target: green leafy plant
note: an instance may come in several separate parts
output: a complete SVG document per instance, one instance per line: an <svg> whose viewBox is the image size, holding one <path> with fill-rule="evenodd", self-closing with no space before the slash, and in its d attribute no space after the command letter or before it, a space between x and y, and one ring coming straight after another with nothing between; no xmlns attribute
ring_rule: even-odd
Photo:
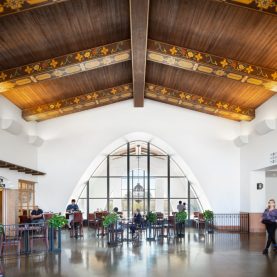
<svg viewBox="0 0 277 277"><path fill-rule="evenodd" d="M48 222L50 226L56 228L60 228L64 226L64 225L68 223L67 219L63 216L59 215L53 215L53 216Z"/></svg>
<svg viewBox="0 0 277 277"><path fill-rule="evenodd" d="M4 232L4 228L3 224L0 223L0 234L3 234Z"/></svg>
<svg viewBox="0 0 277 277"><path fill-rule="evenodd" d="M179 223L184 223L186 221L187 217L187 212L183 211L179 212L177 212L176 215L176 222Z"/></svg>
<svg viewBox="0 0 277 277"><path fill-rule="evenodd" d="M147 214L146 219L149 223L153 224L157 222L157 214L153 212L151 212L151 211Z"/></svg>
<svg viewBox="0 0 277 277"><path fill-rule="evenodd" d="M104 217L103 224L104 227L106 228L114 224L116 224L116 223L119 218L118 214L116 213L112 213L108 214L108 215Z"/></svg>
<svg viewBox="0 0 277 277"><path fill-rule="evenodd" d="M210 221L213 220L214 216L214 215L213 211L207 210L206 209L203 213L203 216L206 221Z"/></svg>

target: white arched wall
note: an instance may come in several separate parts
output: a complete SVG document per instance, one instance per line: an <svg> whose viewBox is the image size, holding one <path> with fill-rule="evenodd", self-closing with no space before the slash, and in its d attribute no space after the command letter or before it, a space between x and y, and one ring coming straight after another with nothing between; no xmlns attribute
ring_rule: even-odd
<svg viewBox="0 0 277 277"><path fill-rule="evenodd" d="M121 146L129 142L138 140L140 141L149 142L162 150L171 156L174 161L178 160L178 165L188 179L192 184L195 191L204 209L212 209L212 208L202 188L197 179L190 168L180 156L165 142L159 138L157 138L152 135L145 133L136 132L134 133L128 134L120 138L113 142L109 145L93 160L80 179L75 187L73 192L68 201L73 198L77 199L80 195L87 181L103 160L106 156Z"/></svg>
<svg viewBox="0 0 277 277"><path fill-rule="evenodd" d="M139 138L136 134L151 134L147 139L157 146L161 145L163 150L172 155L177 164L187 173L189 179L195 184L201 184L203 193L209 201L211 208L216 212L240 212L240 187L239 183L240 163L240 150L234 145L232 140L240 133L239 123L224 119L148 100L146 100L144 108L134 108L131 100L107 106L37 123L37 135L43 138L45 142L38 150L38 167L48 175L39 178L39 183L37 187L37 202L45 210L64 211L69 199L77 184L83 182L104 157L98 153L107 154L128 140L134 140ZM158 138L163 139L159 143Z"/></svg>

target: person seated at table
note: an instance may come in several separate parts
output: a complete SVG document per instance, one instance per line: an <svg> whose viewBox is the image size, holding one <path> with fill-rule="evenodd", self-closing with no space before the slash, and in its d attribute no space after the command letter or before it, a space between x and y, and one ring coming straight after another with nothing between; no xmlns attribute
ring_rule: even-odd
<svg viewBox="0 0 277 277"><path fill-rule="evenodd" d="M135 232L138 228L138 227L142 225L143 221L143 219L139 209L136 209L136 211L133 217L133 223L130 228L130 229L133 235Z"/></svg>
<svg viewBox="0 0 277 277"><path fill-rule="evenodd" d="M41 209L37 206L35 206L31 213L31 217L32 223L40 223L44 222L43 215L43 210Z"/></svg>
<svg viewBox="0 0 277 277"><path fill-rule="evenodd" d="M183 202L183 211L186 211L187 210L186 203L187 202Z"/></svg>
<svg viewBox="0 0 277 277"><path fill-rule="evenodd" d="M71 204L68 205L66 209L66 213L70 214L69 215L68 222L68 228L71 229L71 222L73 221L74 217L73 213L80 210L79 209L79 208L77 204L76 205L76 201L77 200L73 199L71 200Z"/></svg>

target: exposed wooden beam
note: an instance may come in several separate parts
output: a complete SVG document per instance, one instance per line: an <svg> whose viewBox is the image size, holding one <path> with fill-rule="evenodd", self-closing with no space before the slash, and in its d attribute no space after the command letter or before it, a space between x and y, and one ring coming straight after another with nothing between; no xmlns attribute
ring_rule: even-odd
<svg viewBox="0 0 277 277"><path fill-rule="evenodd" d="M277 16L277 4L276 0L211 0L214 1L221 2L225 4L228 4L237 6L253 10L260 12L266 13Z"/></svg>
<svg viewBox="0 0 277 277"><path fill-rule="evenodd" d="M130 40L126 40L117 42L99 47L88 49L58 57L26 65L11 69L0 71L0 93L6 91L10 90L16 87L20 87L26 85L52 79L59 78L78 73L127 61L131 59Z"/></svg>
<svg viewBox="0 0 277 277"><path fill-rule="evenodd" d="M119 86L89 93L70 98L64 99L32 108L23 110L22 115L25 120L30 121L41 121L52 118L85 110L90 109L109 104L129 99L131 99L133 95L132 90L132 84L126 84Z"/></svg>
<svg viewBox="0 0 277 277"><path fill-rule="evenodd" d="M221 57L206 53L165 43L151 40L148 40L148 47L147 60L154 62L160 63L175 67L181 68L185 70L193 71L210 75L227 78L244 83L260 86L262 86L266 89L277 92L277 69L269 69L254 65L230 59L225 57Z"/></svg>
<svg viewBox="0 0 277 277"><path fill-rule="evenodd" d="M31 169L18 165L4 161L0 160L0 168L7 168L11 170L17 170L19 172L23 172L27 174L38 175L39 177L39 175L43 176L41 175L45 175L47 174L36 170Z"/></svg>
<svg viewBox="0 0 277 277"><path fill-rule="evenodd" d="M182 91L180 91L153 84L146 83L145 92L145 96L150 99L162 102L173 105L182 107L193 110L218 116L233 120L240 121L251 121L255 116L255 111L256 110L252 109L230 104L223 101L211 99L198 95Z"/></svg>
<svg viewBox="0 0 277 277"><path fill-rule="evenodd" d="M55 4L56 4L60 2L70 1L68 0L0 0L0 17L29 10L32 9L38 8L44 6Z"/></svg>
<svg viewBox="0 0 277 277"><path fill-rule="evenodd" d="M134 106L137 107L144 107L144 89L145 85L146 63L147 44L148 30L149 4L149 0L130 0L130 18L131 34L132 56L132 68L133 84Z"/></svg>

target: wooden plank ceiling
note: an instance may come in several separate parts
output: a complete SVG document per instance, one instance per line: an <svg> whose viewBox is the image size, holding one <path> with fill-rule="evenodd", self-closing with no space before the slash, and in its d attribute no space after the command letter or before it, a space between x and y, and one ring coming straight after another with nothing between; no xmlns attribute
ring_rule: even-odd
<svg viewBox="0 0 277 277"><path fill-rule="evenodd" d="M0 0L0 93L21 109L23 118L29 121L40 121L133 98L135 107L143 107L145 98L237 121L252 120L255 116L255 109L274 95L277 91L277 1L248 0L90 0Z"/></svg>

